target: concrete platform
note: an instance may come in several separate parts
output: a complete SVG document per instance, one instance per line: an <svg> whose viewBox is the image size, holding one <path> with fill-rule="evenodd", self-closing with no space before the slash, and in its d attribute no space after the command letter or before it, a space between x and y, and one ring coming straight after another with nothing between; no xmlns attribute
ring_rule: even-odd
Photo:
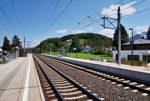
<svg viewBox="0 0 150 101"><path fill-rule="evenodd" d="M44 100L43 97L42 93L38 79L38 77L36 73L36 69L31 54L29 54L28 57L24 57L18 58L9 62L9 63L2 65L0 65L0 101L40 101Z"/></svg>
<svg viewBox="0 0 150 101"><path fill-rule="evenodd" d="M98 61L88 60L81 59L77 59L65 57L61 57L49 55L45 55L45 56L49 56L60 60L72 63L83 66L87 66L85 67L90 68L97 70L103 71L105 72L114 73L121 76L127 76L125 77L130 78L145 82L150 83L150 68L146 68L142 67L134 66L133 67L128 65L119 65L115 63L102 62Z"/></svg>

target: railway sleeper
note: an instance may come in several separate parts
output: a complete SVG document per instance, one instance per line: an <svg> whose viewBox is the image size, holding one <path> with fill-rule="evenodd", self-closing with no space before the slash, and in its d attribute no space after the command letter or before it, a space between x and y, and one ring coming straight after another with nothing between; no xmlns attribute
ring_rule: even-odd
<svg viewBox="0 0 150 101"><path fill-rule="evenodd" d="M55 86L66 86L71 85L71 83L67 83L61 84L56 84L54 83Z"/></svg>
<svg viewBox="0 0 150 101"><path fill-rule="evenodd" d="M69 92L79 91L78 90L77 88L72 88L70 89L59 90L60 93Z"/></svg>
<svg viewBox="0 0 150 101"><path fill-rule="evenodd" d="M78 91L74 92L66 93L62 93L60 94L64 97L71 97L83 95L81 91Z"/></svg>
<svg viewBox="0 0 150 101"><path fill-rule="evenodd" d="M88 100L87 95L79 95L81 96L73 97L67 97L63 98L66 100L64 101L83 101Z"/></svg>

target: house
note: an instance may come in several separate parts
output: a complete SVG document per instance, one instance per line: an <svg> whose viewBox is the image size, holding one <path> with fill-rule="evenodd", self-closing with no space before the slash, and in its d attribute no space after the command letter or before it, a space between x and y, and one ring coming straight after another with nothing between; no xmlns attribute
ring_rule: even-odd
<svg viewBox="0 0 150 101"><path fill-rule="evenodd" d="M148 66L150 63L150 40L144 39L138 39L140 40L136 40L134 41L133 50L133 60L140 61L145 61L149 63ZM132 44L131 46L129 41L128 43L123 44L122 46L121 55L121 59L124 60L131 60L132 58L132 54L131 56L132 52ZM117 50L113 50L113 61L117 62Z"/></svg>
<svg viewBox="0 0 150 101"><path fill-rule="evenodd" d="M86 48L82 51L80 52L84 53L91 53L93 50L93 48Z"/></svg>
<svg viewBox="0 0 150 101"><path fill-rule="evenodd" d="M1 47L0 48L0 57L2 57L2 53L3 51Z"/></svg>

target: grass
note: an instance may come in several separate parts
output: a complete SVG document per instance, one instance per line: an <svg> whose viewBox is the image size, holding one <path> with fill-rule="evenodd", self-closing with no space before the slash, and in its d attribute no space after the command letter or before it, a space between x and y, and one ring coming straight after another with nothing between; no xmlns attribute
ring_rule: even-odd
<svg viewBox="0 0 150 101"><path fill-rule="evenodd" d="M89 53L76 53L78 54L74 53L74 57L75 59L77 54L77 58L80 59L94 59L96 57L102 57L107 60L111 60L109 61L113 60L112 56L104 55L96 55ZM58 56L58 52L54 52L50 54L53 55ZM67 53L67 57L71 57L71 53ZM44 54L48 54L49 56L50 53L49 52L45 52ZM72 57L73 57L73 56L72 55Z"/></svg>
<svg viewBox="0 0 150 101"><path fill-rule="evenodd" d="M3 62L4 61L0 60L0 64L3 64Z"/></svg>

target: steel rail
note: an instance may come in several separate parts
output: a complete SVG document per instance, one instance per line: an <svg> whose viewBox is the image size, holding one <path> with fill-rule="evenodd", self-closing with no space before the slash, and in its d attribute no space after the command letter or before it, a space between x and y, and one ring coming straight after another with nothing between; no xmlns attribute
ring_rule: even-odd
<svg viewBox="0 0 150 101"><path fill-rule="evenodd" d="M85 89L78 84L66 75L59 71L54 67L45 61L38 57L38 58L51 68L59 74L70 82L72 83L70 84L72 84L80 90L87 95L89 95L87 96L95 101L103 101L101 99L94 95L90 92Z"/></svg>
<svg viewBox="0 0 150 101"><path fill-rule="evenodd" d="M41 54L39 55L43 56L57 60L62 61L68 63L73 64L77 66L80 66L87 69L94 70L98 72L101 72L115 76L117 76L121 78L128 79L129 79L135 82L142 83L148 85L150 85L150 82L142 81L142 80L129 77L126 77L122 75L116 74L106 71L99 70L97 69L89 68L88 66L84 66L79 64L71 63L71 62L59 59L58 58L45 55L41 55ZM85 62L84 61L84 63L85 63ZM92 63L91 62L91 64L92 64Z"/></svg>
<svg viewBox="0 0 150 101"><path fill-rule="evenodd" d="M38 63L37 64L40 68L42 72L48 81L49 85L51 86L59 100L62 101L66 101L64 99L58 90L52 82L48 76L42 68L42 67L38 62L35 56L33 56L34 62Z"/></svg>
<svg viewBox="0 0 150 101"><path fill-rule="evenodd" d="M150 95L150 91L143 88L138 87L130 84L128 83L123 82L112 78L110 77L105 76L95 73L94 72L83 69L81 69L85 67L82 66L82 68L74 67L76 66L71 65L71 62L69 65L66 61L66 64L63 60L64 63L62 63L63 62L61 60L57 59L52 59L55 60L60 61L63 65L64 64L72 67L79 70L86 72L99 77L106 78L108 80L112 80L110 81L116 82L125 86L128 86L133 89L136 89L142 92L147 93ZM127 78L121 77L122 78L126 79ZM130 80L129 77L128 80ZM93 70L92 68L91 70ZM110 75L112 75L111 73ZM118 75L117 77L119 77ZM138 83L140 83L139 81ZM144 84L143 82L142 84ZM49 58L50 58L50 57L49 56ZM77 66L78 66L78 65L77 64ZM87 69L87 68L86 67L86 69ZM89 68L88 67L88 69L89 69ZM103 71L103 73L104 73L104 72ZM133 81L134 83L134 80ZM136 82L137 82L137 81L136 80ZM147 85L148 85L148 84L147 83Z"/></svg>

